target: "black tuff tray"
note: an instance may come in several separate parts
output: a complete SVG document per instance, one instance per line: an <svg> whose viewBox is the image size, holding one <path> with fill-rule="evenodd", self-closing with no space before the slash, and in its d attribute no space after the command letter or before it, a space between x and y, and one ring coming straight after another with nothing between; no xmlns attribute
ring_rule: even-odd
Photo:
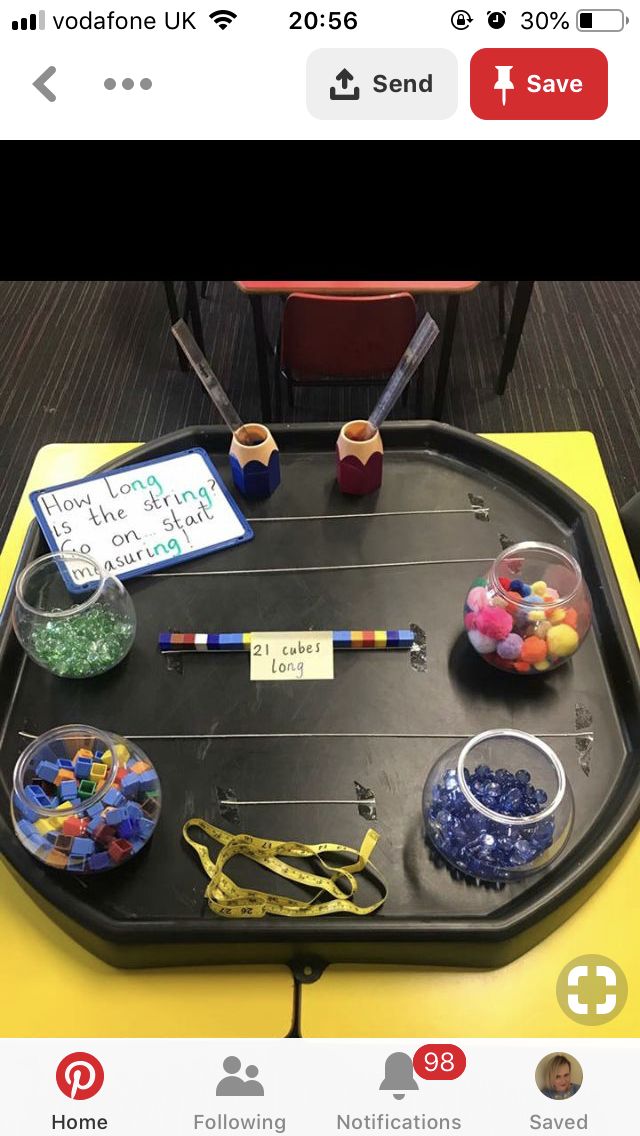
<svg viewBox="0 0 640 1136"><path fill-rule="evenodd" d="M383 488L365 499L344 497L336 489L334 449L338 424L274 427L281 453L282 485L265 503L239 502L248 518L305 516L314 519L254 524L254 541L174 568L178 574L128 580L138 617L137 639L128 658L112 672L88 681L58 680L25 659L10 627L11 590L0 622L0 848L18 878L50 915L91 951L117 966L139 966L224 961L287 962L307 978L329 961L376 961L498 966L533 946L568 916L602 880L601 872L637 820L640 802L638 650L596 515L584 501L532 464L487 441L441 424L411 423L386 426ZM574 831L560 858L542 875L498 889L457 880L431 859L423 837L420 796L427 771L456 737L508 725L549 737L564 765L577 803ZM75 720L135 737L157 766L163 789L163 810L153 840L131 863L103 875L82 879L45 868L24 850L11 831L9 796L13 766L29 735ZM332 841L357 847L369 826L381 834L373 861L389 882L388 900L374 915L289 919L224 920L211 913L204 900L205 874L181 835L183 822L199 815L231 831L309 842ZM497 672L475 655L462 630L462 604L470 582L506 544L525 538L550 542L571 550L581 565L595 605L593 629L574 659L551 674L526 678ZM408 652L337 653L333 682L251 683L248 655L161 656L156 645L160 630L262 630L322 628L408 627L414 623L426 633L426 672L412 667ZM197 427L156 440L131 454L133 463L195 446L207 448L230 488L227 430ZM375 794L376 820L356 805L240 806L236 816L220 813L218 786L244 800L354 799L355 781ZM234 861L237 881L281 891L254 866ZM18 567L47 551L36 524L30 528ZM357 898L371 901L377 892L365 882ZM488 511L488 520L476 515L478 497ZM126 457L104 468L127 465Z"/></svg>

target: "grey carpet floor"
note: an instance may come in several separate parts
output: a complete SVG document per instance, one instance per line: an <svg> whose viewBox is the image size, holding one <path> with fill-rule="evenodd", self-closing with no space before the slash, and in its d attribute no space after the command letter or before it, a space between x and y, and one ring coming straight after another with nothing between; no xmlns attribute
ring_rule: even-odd
<svg viewBox="0 0 640 1136"><path fill-rule="evenodd" d="M0 283L0 547L4 540L35 453L46 443L71 441L148 440L182 427L219 421L196 376L178 369L162 284L158 282L80 281L43 282L5 281ZM539 282L535 287L517 359L504 397L493 392L503 346L497 332L497 296L488 283L461 300L443 419L470 431L591 430L595 434L618 506L640 488L640 281ZM246 422L261 417L249 303L230 281L211 282L202 304L206 349L214 368ZM342 421L366 415L379 388L298 389L293 411L285 405L284 417L291 421ZM266 305L267 326L273 336L279 316L279 301L271 298ZM436 296L429 300L429 309L442 327L446 299ZM437 345L426 369L430 400L437 362Z"/></svg>

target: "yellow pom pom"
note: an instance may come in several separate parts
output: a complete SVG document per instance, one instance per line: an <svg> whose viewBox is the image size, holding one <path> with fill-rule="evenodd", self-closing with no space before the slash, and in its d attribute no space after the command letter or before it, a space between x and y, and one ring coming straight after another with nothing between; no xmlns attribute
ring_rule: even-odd
<svg viewBox="0 0 640 1136"><path fill-rule="evenodd" d="M546 620L547 616L544 610L538 609L532 609L528 614L528 620L532 622L538 622L542 620Z"/></svg>
<svg viewBox="0 0 640 1136"><path fill-rule="evenodd" d="M549 621L553 624L558 624L563 622L565 618L566 614L566 610L562 608L558 608L554 610L547 613Z"/></svg>
<svg viewBox="0 0 640 1136"><path fill-rule="evenodd" d="M566 624L561 624L551 627L548 633L547 642L549 654L560 657L567 657L574 653L579 644L579 637L576 631Z"/></svg>
<svg viewBox="0 0 640 1136"><path fill-rule="evenodd" d="M550 664L548 660L544 659L537 663L534 663L534 668L538 671L544 671L549 668Z"/></svg>
<svg viewBox="0 0 640 1136"><path fill-rule="evenodd" d="M547 585L545 581L537 581L531 585L531 589L534 595L543 596L547 590Z"/></svg>

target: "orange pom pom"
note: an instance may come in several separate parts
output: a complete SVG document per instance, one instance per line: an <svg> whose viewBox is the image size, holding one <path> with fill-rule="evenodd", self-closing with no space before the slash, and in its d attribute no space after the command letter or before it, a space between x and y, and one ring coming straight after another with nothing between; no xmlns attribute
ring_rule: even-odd
<svg viewBox="0 0 640 1136"><path fill-rule="evenodd" d="M507 612L512 616L522 609L522 597L519 593L511 591L507 591L507 599L511 601L506 607Z"/></svg>
<svg viewBox="0 0 640 1136"><path fill-rule="evenodd" d="M521 656L522 661L532 664L538 663L546 659L547 653L547 645L546 640L533 636L524 640L522 645Z"/></svg>
<svg viewBox="0 0 640 1136"><path fill-rule="evenodd" d="M564 622L568 625L575 630L577 630L578 615L576 609L570 608L566 610Z"/></svg>

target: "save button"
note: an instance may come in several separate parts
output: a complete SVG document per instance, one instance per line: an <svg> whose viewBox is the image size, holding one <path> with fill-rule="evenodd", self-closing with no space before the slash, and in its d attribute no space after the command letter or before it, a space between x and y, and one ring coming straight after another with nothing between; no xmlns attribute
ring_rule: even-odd
<svg viewBox="0 0 640 1136"><path fill-rule="evenodd" d="M477 118L495 120L594 120L606 113L608 102L608 64L606 56L597 49L504 49L481 49L471 58L470 81L471 109Z"/></svg>

